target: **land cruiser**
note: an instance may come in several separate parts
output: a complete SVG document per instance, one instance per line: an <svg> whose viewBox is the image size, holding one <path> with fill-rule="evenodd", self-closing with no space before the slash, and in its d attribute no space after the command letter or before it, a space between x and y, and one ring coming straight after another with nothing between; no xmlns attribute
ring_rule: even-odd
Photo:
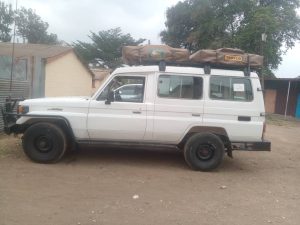
<svg viewBox="0 0 300 225"><path fill-rule="evenodd" d="M174 147L182 150L186 162L192 169L206 171L214 169L219 166L225 153L232 157L232 150L249 150L270 151L270 142L264 141L265 123L265 114L263 94L259 78L254 72L245 75L244 71L223 69L186 67L178 66L156 65L152 66L140 66L124 67L116 69L92 97L52 98L30 99L19 102L17 115L3 111L6 133L24 133L22 138L24 151L31 160L42 163L50 163L59 161L67 150L79 145L88 144L100 145L105 144L127 146Z"/></svg>

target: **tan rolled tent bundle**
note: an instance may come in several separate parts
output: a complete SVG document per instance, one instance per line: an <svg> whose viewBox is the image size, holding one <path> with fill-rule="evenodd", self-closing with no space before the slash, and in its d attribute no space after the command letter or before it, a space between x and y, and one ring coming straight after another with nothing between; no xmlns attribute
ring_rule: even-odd
<svg viewBox="0 0 300 225"><path fill-rule="evenodd" d="M206 49L202 49L190 55L190 53L187 49L177 48L173 48L169 46L165 45L147 45L143 46L124 46L122 50L123 63L130 65L142 65L154 63L158 63L162 61L173 64L188 65L215 65L219 67L221 66L246 67L257 69L263 67L263 56L258 55L254 54L246 53L242 50L233 48L222 48L215 50Z"/></svg>

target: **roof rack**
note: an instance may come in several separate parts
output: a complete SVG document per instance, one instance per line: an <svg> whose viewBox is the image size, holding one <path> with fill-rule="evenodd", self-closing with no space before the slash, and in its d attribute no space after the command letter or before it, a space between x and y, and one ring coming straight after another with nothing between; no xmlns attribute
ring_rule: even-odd
<svg viewBox="0 0 300 225"><path fill-rule="evenodd" d="M191 67L199 68L203 68L205 74L211 74L211 69L226 69L243 71L244 72L244 76L250 76L251 72L255 70L255 68L251 68L248 64L248 66L242 66L224 65L220 65L208 63L202 64L198 63L184 62L167 62L163 60L158 62L156 61L148 62L144 62L138 65L158 65L159 67L159 71L165 72L164 71L166 70L166 66Z"/></svg>

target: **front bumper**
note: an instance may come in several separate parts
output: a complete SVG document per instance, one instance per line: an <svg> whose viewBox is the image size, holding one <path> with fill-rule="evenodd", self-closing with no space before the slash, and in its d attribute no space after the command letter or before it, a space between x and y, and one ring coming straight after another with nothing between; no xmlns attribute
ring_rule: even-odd
<svg viewBox="0 0 300 225"><path fill-rule="evenodd" d="M12 133L18 134L20 129L20 126L17 124L16 123L17 120L21 115L13 113L8 113L2 112L3 119L4 125L4 132L9 135Z"/></svg>
<svg viewBox="0 0 300 225"><path fill-rule="evenodd" d="M264 140L260 142L246 142L232 143L232 150L250 151L271 151L271 142L267 141L268 140Z"/></svg>
<svg viewBox="0 0 300 225"><path fill-rule="evenodd" d="M10 124L4 124L4 133L8 135L13 134L11 133L18 134L22 131L20 131L20 126L14 123L14 124L12 123Z"/></svg>
<svg viewBox="0 0 300 225"><path fill-rule="evenodd" d="M18 99L7 98L5 104L1 109L2 116L4 125L4 132L9 135L9 134L14 133L19 133L19 128L20 126L16 124L17 119L23 115L15 113L16 111L15 107L16 107L18 102L24 100L23 98L21 99L18 98Z"/></svg>

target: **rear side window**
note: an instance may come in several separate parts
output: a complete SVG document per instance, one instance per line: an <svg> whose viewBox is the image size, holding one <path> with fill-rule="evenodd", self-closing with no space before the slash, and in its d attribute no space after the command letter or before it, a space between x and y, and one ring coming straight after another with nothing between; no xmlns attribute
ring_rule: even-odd
<svg viewBox="0 0 300 225"><path fill-rule="evenodd" d="M250 79L246 78L223 77L218 76L212 76L210 79L210 98L213 99L225 100L238 101L252 101L253 99L253 93Z"/></svg>
<svg viewBox="0 0 300 225"><path fill-rule="evenodd" d="M187 76L169 75L161 75L159 76L158 87L158 96L164 98L195 99L200 99L202 96L203 83L203 79L200 77Z"/></svg>

